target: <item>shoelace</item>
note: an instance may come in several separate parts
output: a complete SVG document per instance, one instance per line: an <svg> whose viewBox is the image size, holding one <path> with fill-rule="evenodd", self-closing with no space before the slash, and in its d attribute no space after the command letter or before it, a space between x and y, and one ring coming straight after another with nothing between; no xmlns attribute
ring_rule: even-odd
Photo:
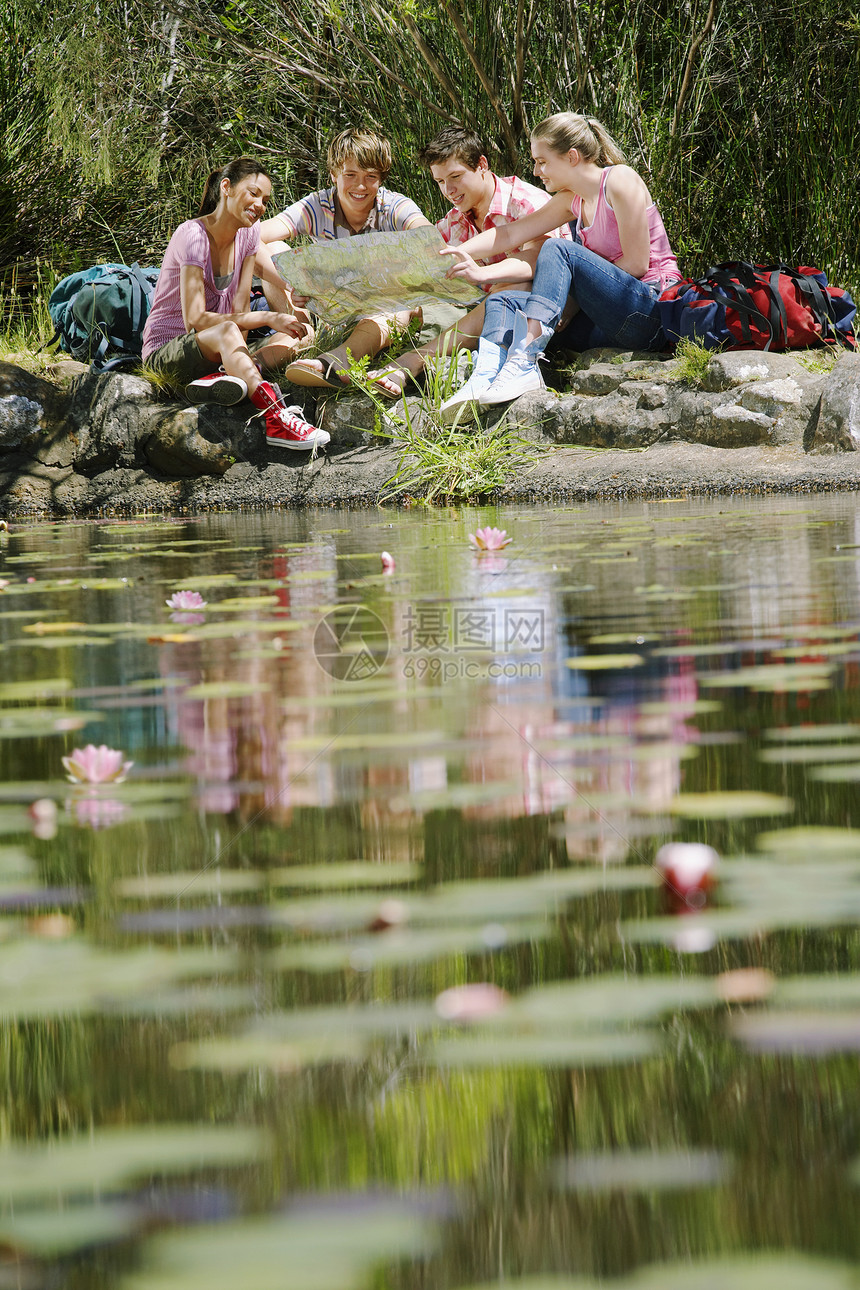
<svg viewBox="0 0 860 1290"><path fill-rule="evenodd" d="M300 438L306 438L317 429L306 421L302 414L302 410L296 406L284 406L279 409L279 419L286 429Z"/></svg>
<svg viewBox="0 0 860 1290"><path fill-rule="evenodd" d="M278 402L274 405L281 416L282 423L287 416L293 421L298 421L299 425L284 426L284 428L294 434L300 439L306 439L318 429L304 419L303 410L296 405L285 405L283 393L278 386L272 383L273 388L278 396ZM269 409L259 409L251 415L246 424L260 417L264 417ZM312 446L312 458L316 457L319 445L315 442Z"/></svg>

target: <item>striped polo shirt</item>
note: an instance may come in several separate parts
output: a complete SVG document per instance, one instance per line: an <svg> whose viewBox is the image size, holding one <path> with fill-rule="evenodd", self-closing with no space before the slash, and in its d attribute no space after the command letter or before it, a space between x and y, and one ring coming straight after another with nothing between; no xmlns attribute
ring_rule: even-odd
<svg viewBox="0 0 860 1290"><path fill-rule="evenodd" d="M287 241L299 234L310 235L316 242L345 238L358 233L377 231L388 232L403 231L410 220L417 216L423 217L423 213L414 201L404 195L379 186L374 205L363 228L353 231L343 218L336 203L336 188L330 188L313 193L291 205L277 216L290 229Z"/></svg>

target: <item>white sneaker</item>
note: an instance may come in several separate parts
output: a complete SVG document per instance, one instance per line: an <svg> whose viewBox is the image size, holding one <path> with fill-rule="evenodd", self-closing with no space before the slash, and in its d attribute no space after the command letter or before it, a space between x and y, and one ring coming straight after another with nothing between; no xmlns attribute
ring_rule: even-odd
<svg viewBox="0 0 860 1290"><path fill-rule="evenodd" d="M503 367L507 354L499 345L481 337L478 346L471 375L462 387L440 405L439 413L442 424L449 425L456 421L470 421L474 419L478 399L489 387Z"/></svg>
<svg viewBox="0 0 860 1290"><path fill-rule="evenodd" d="M242 379L223 372L217 372L192 381L185 386L185 395L189 402L196 405L205 404L213 404L223 406L233 406L248 396L247 384Z"/></svg>
<svg viewBox="0 0 860 1290"><path fill-rule="evenodd" d="M302 409L297 406L282 407L271 405L265 412L266 441L271 445L294 450L317 450L326 446L330 441L330 433L314 426L303 418Z"/></svg>
<svg viewBox="0 0 860 1290"><path fill-rule="evenodd" d="M462 387L440 405L439 418L444 425L452 425L454 421L465 422L473 420L479 398L490 386L494 378L488 375L473 375Z"/></svg>
<svg viewBox="0 0 860 1290"><path fill-rule="evenodd" d="M479 398L479 406L484 408L512 401L529 392L545 389L545 383L536 363L532 358L522 355L508 360L497 377Z"/></svg>

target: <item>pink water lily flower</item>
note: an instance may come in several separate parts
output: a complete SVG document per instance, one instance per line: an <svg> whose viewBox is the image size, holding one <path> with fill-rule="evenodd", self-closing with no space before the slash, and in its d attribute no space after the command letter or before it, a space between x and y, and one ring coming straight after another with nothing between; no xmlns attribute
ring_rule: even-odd
<svg viewBox="0 0 860 1290"><path fill-rule="evenodd" d="M494 527L487 526L469 535L469 540L473 548L479 552L500 550L507 546L512 540L505 531Z"/></svg>
<svg viewBox="0 0 860 1290"><path fill-rule="evenodd" d="M168 607L175 610L188 611L199 610L205 608L207 604L198 591L183 590L174 593L166 602Z"/></svg>
<svg viewBox="0 0 860 1290"><path fill-rule="evenodd" d="M382 572L388 574L393 573L396 567L394 558L388 551L382 551L380 556L381 562Z"/></svg>
<svg viewBox="0 0 860 1290"><path fill-rule="evenodd" d="M66 808L79 826L99 830L106 828L121 822L128 816L128 805L115 799L87 795L66 802Z"/></svg>
<svg viewBox="0 0 860 1290"><path fill-rule="evenodd" d="M180 612L175 612L170 615L171 622L188 626L199 625L206 623L206 616L202 613Z"/></svg>
<svg viewBox="0 0 860 1290"><path fill-rule="evenodd" d="M125 761L123 751L109 748L105 745L97 746L90 744L82 749L74 749L70 755L61 759L71 783L86 784L122 783L134 761Z"/></svg>
<svg viewBox="0 0 860 1290"><path fill-rule="evenodd" d="M480 1021L503 1010L509 1001L509 996L504 990L491 983L473 983L449 988L437 995L434 1004L435 1010L440 1017L449 1022L463 1022Z"/></svg>

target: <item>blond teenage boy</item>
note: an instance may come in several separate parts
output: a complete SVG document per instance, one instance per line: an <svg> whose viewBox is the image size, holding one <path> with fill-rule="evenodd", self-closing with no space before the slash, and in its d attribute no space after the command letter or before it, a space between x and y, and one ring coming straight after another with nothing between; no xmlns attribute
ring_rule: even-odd
<svg viewBox="0 0 860 1290"><path fill-rule="evenodd" d="M519 219L546 204L549 199L549 193L514 176L500 177L491 172L480 138L472 131L457 127L446 127L419 152L419 159L427 165L442 194L453 207L436 225L448 245L459 245L481 232ZM450 352L457 348L476 349L484 323L484 306L481 302L436 340L406 354L374 376L385 392L399 392L410 377L420 373L428 356ZM513 287L529 288L540 248L548 237L572 238L569 227L565 225L551 233L528 242L509 256L496 255L483 262L482 286L486 292Z"/></svg>
<svg viewBox="0 0 860 1290"><path fill-rule="evenodd" d="M326 159L333 186L308 195L261 224L261 239L271 253L277 253L300 234L308 234L318 243L373 231L404 231L430 224L413 200L384 186L393 164L389 141L369 130L347 129L336 136L329 145ZM284 373L293 384L338 389L347 384L348 353L356 360L377 354L388 342L392 323L402 330L418 311L401 310L392 316L372 315L360 320L346 342L314 358L296 360Z"/></svg>

